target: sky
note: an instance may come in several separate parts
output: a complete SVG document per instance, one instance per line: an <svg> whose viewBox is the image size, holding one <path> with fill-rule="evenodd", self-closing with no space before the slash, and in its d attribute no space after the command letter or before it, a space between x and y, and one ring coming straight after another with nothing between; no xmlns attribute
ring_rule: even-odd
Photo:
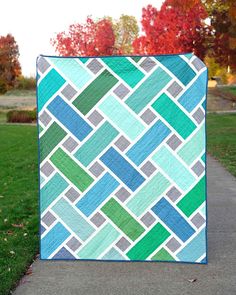
<svg viewBox="0 0 236 295"><path fill-rule="evenodd" d="M39 1L31 0L2 0L1 4L0 35L5 35L10 32L15 38L18 44L20 53L20 61L22 68L23 75L28 76L35 76L35 65L36 57L40 54L56 55L56 53L50 43L50 39L55 36L56 33L67 30L69 25L75 23L85 22L87 16L90 15L95 18L99 18L106 15L117 19L122 14L134 15L140 24L142 13L142 8L150 4L157 8L160 7L163 0L118 0L114 1L110 0L68 0L64 1L60 0L43 0Z"/></svg>

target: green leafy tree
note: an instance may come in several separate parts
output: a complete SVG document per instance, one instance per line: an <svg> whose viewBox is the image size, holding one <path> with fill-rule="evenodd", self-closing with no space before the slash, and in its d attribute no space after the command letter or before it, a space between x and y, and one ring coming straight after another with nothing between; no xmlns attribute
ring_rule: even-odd
<svg viewBox="0 0 236 295"><path fill-rule="evenodd" d="M132 53L133 50L132 45L133 41L138 37L139 30L137 21L135 17L133 16L125 15L121 15L119 19L117 20L113 20L112 18L113 27L115 35L115 48L117 48L118 52L120 52L123 54L128 54Z"/></svg>

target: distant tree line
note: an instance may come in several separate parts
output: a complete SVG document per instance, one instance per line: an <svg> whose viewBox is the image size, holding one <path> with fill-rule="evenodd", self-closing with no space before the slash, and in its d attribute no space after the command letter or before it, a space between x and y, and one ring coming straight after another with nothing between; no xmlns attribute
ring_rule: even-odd
<svg viewBox="0 0 236 295"><path fill-rule="evenodd" d="M59 55L68 56L104 56L109 55L181 53L192 52L205 61L209 67L210 76L219 75L224 76L226 81L229 75L236 75L236 0L165 0L159 9L149 5L142 9L141 32L139 32L139 28L137 20L133 16L123 15L118 19L114 19L108 16L99 19L87 18L85 23L79 23L71 24L67 31L59 32L51 39L51 43ZM18 87L24 89L35 87L35 79L31 78L26 78L21 75L21 67L19 61L19 48L13 36L9 34L6 36L0 36L0 93L4 93L13 87Z"/></svg>

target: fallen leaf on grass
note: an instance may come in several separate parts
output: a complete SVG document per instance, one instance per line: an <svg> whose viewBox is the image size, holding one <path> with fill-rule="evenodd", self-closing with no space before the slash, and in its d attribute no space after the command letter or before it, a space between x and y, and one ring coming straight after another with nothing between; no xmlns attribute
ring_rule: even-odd
<svg viewBox="0 0 236 295"><path fill-rule="evenodd" d="M193 279L188 279L188 282L192 283L197 281L197 279L195 278Z"/></svg>
<svg viewBox="0 0 236 295"><path fill-rule="evenodd" d="M25 226L22 224L12 224L13 227L18 228L23 228Z"/></svg>
<svg viewBox="0 0 236 295"><path fill-rule="evenodd" d="M25 274L28 275L32 275L33 271L32 272L32 268L29 268L26 272Z"/></svg>

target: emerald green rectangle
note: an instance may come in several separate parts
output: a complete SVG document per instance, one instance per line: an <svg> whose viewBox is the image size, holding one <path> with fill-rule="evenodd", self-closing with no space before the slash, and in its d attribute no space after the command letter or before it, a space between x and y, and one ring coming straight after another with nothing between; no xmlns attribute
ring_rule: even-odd
<svg viewBox="0 0 236 295"><path fill-rule="evenodd" d="M205 183L205 175L182 199L178 202L177 207L188 217L204 202L206 198Z"/></svg>
<svg viewBox="0 0 236 295"><path fill-rule="evenodd" d="M77 163L60 148L51 156L50 160L75 186L82 192L87 189L89 185L93 182L93 178L84 171Z"/></svg>
<svg viewBox="0 0 236 295"><path fill-rule="evenodd" d="M118 132L109 122L105 122L102 126L97 129L95 133L82 145L74 155L84 166L87 166L102 152L119 133Z"/></svg>
<svg viewBox="0 0 236 295"><path fill-rule="evenodd" d="M113 71L131 87L134 87L144 76L144 74L134 65L129 61L127 57L120 57L116 58L112 57L105 57L107 58L102 58L103 62L107 64Z"/></svg>
<svg viewBox="0 0 236 295"><path fill-rule="evenodd" d="M113 76L108 70L104 70L96 79L87 86L84 90L73 102L73 103L78 110L85 115L90 111L107 92L118 82L118 79Z"/></svg>
<svg viewBox="0 0 236 295"><path fill-rule="evenodd" d="M159 223L157 223L137 244L132 248L128 251L126 255L132 260L144 260L154 252L170 235L170 233Z"/></svg>
<svg viewBox="0 0 236 295"><path fill-rule="evenodd" d="M164 93L152 104L152 106L169 124L185 139L195 130L196 126L193 122L176 104Z"/></svg>
<svg viewBox="0 0 236 295"><path fill-rule="evenodd" d="M40 142L40 157L41 163L48 155L58 144L66 135L66 133L59 125L54 122L42 136L41 135Z"/></svg>
<svg viewBox="0 0 236 295"><path fill-rule="evenodd" d="M124 209L114 198L112 198L101 208L102 212L108 216L112 221L114 223L132 240L134 241L135 240L144 232L144 228Z"/></svg>

